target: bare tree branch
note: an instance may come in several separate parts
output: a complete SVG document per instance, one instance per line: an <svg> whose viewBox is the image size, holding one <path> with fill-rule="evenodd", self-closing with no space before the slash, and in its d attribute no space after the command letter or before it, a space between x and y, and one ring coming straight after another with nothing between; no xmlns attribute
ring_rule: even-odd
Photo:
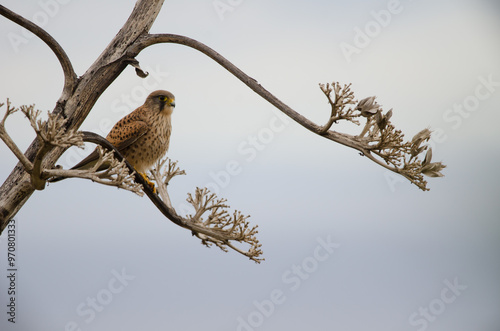
<svg viewBox="0 0 500 331"><path fill-rule="evenodd" d="M33 187L38 190L44 189L46 181L42 173L43 172L42 163L45 156L54 146L57 146L66 148L72 146L83 147L83 141L80 133L70 130L66 131L63 127L66 121L59 115L52 113L48 113L48 119L45 121L39 119L40 111L35 109L33 105L16 108L10 106L10 102L7 98L7 110L0 124L0 137L13 152L23 165L26 172L30 174ZM19 109L28 119L36 134L40 146L33 162L28 160L11 138L5 128L5 120ZM4 105L1 102L0 108Z"/></svg>
<svg viewBox="0 0 500 331"><path fill-rule="evenodd" d="M5 127L5 122L8 116L18 111L18 108L12 107L11 106L9 99L7 99L7 108L5 114L0 123L0 139L4 141L9 148L22 164L28 173L31 173L33 170L33 164L26 157L21 151L11 138L7 133ZM0 103L0 109L5 104Z"/></svg>
<svg viewBox="0 0 500 331"><path fill-rule="evenodd" d="M89 179L97 183L115 187L130 191L140 196L144 196L142 185L135 182L135 172L131 172L124 161L119 161L114 155L114 151L105 151L99 144L97 148L99 157L95 165L89 169L83 170L70 169L70 170L57 168L53 169L44 169L41 174L42 179L46 179L55 178L76 178ZM105 164L109 167L102 171L98 171L99 167L104 164Z"/></svg>
<svg viewBox="0 0 500 331"><path fill-rule="evenodd" d="M344 109L351 104L355 104L354 95L350 89L351 84L341 87L337 82L320 86L327 98L332 108L330 117L326 124L322 126L316 124L300 114L284 103L263 87L256 81L214 50L200 42L184 36L169 34L149 34L141 37L127 50L133 55L150 46L161 43L172 43L184 45L195 49L210 57L235 76L255 92L298 123L309 130L328 139L359 151L361 155L366 156L372 161L393 172L398 173L423 190L427 190L426 183L422 175L430 172L422 172L423 166L421 162L413 159L413 163L405 161L407 146L402 142L403 135L401 131L395 129L388 121L392 115L392 109L383 118L380 112L380 106L374 102L375 97L366 98L359 102L356 108ZM330 130L331 126L339 120L347 120L355 124L360 124L356 118L360 116L367 117L367 123L360 135L355 136ZM434 164L433 172L437 177L445 166L440 163L440 167ZM371 129L369 139L363 136ZM333 99L331 92L335 92Z"/></svg>
<svg viewBox="0 0 500 331"><path fill-rule="evenodd" d="M103 52L81 77L76 80L76 87L68 94L63 92L72 90L66 87L56 103L53 112L55 114L60 114L67 120L64 125L66 130L79 128L100 96L128 65L131 58L133 59L136 55L124 52L139 36L148 32L161 9L164 0L138 0L127 21ZM0 188L0 234L33 193L35 188L32 183L31 175L27 173L23 164L18 163ZM44 170L52 168L66 148L55 147L46 153L42 162ZM38 137L31 144L24 155L32 163L41 148ZM3 6L0 10L2 15L13 19L17 19L16 24L27 24L25 19L19 19ZM54 39L51 37L46 40Z"/></svg>
<svg viewBox="0 0 500 331"><path fill-rule="evenodd" d="M13 12L0 4L0 15L5 17L30 31L37 36L44 42L45 42L54 53L59 61L62 67L64 73L65 81L63 89L62 96L67 97L72 93L77 83L77 76L69 58L64 50L55 39L42 28L21 16Z"/></svg>
<svg viewBox="0 0 500 331"><path fill-rule="evenodd" d="M35 189L40 190L44 189L46 181L42 176L42 163L47 153L57 146L63 148L67 148L71 146L83 147L83 142L80 134L73 130L65 130L64 126L66 119L62 118L60 114L48 113L48 118L46 122L38 118L41 111L34 109L34 105L29 106L20 106L21 111L28 119L37 136L40 146L33 162L32 172L26 170L30 173L32 183Z"/></svg>
<svg viewBox="0 0 500 331"><path fill-rule="evenodd" d="M151 170L151 174L158 187L158 194L166 205L170 208L173 208L167 189L167 186L172 178L179 175L185 175L185 171L180 169L177 165L177 161L173 162L167 158L158 161L154 169ZM165 164L168 162L168 165Z"/></svg>
<svg viewBox="0 0 500 331"><path fill-rule="evenodd" d="M81 135L83 140L92 142L114 152L114 156L101 150L100 162L110 162L113 166L98 175L93 168L89 173L54 168L54 164L68 146L77 145L78 135L76 131L86 117L101 94L129 64L133 66L140 77L147 77L135 57L146 47L160 43L175 43L185 45L204 53L225 68L258 94L307 129L328 139L355 149L373 161L389 170L401 174L422 189L426 189L423 175L440 176L444 166L441 162L431 163L432 152L425 143L429 141L430 131L423 130L409 142L404 142L402 132L396 129L390 122L392 110L384 114L374 97L363 99L356 104L349 85L334 83L320 86L331 107L330 117L324 125L317 125L288 106L264 88L256 81L211 48L191 38L170 34L147 34L162 5L164 0L138 0L128 20L99 57L83 76L77 79L68 58L62 49L47 32L0 5L0 13L39 36L55 53L63 67L65 78L64 90L47 122L30 121L37 134L37 138L24 155L19 150L5 132L4 124L6 117L12 112L8 106L6 115L0 124L0 134L20 161L0 190L0 233L29 197L35 189L43 189L48 178L58 176L87 178L103 184L118 186L133 191L138 189L135 183L141 184L145 193L160 211L175 224L188 229L206 245L214 244L226 251L230 248L257 262L261 260L260 244L256 238L257 228L249 226L246 216L237 211L228 213L225 199L220 199L206 189L198 188L187 200L195 208L195 214L184 217L178 215L168 196L167 185L172 178L183 173L174 162L159 164L152 174L158 186L159 197L142 176L134 172L132 167L106 139L88 132ZM359 135L350 135L331 130L334 123L345 120L357 125L362 117L366 118L366 123ZM37 114L33 109L21 108L32 120ZM250 245L248 252L239 247L237 243ZM58 139L56 127L64 133L64 139ZM75 142L68 143L74 131ZM427 150L423 160L419 157Z"/></svg>
<svg viewBox="0 0 500 331"><path fill-rule="evenodd" d="M41 147L38 151L33 164L22 154L5 129L5 121L8 116L19 110L10 106L9 100L7 100L7 110L0 124L0 137L10 148L18 158L21 163L25 166L25 170L31 175L31 180L33 185L36 189L41 190L45 188L45 184L47 179L55 177L70 178L81 178L88 179L101 184L113 186L131 191L141 196L143 195L142 186L134 181L134 171L130 172L125 162L116 160L113 151L105 152L99 144L97 149L99 157L95 165L89 169L83 170L76 170L72 169L68 170L59 168L51 169L42 169L42 163L43 159L48 150L53 146L68 147L72 146L83 147L83 134L74 130L66 131L63 127L66 121L60 116L49 112L47 121L39 120L40 110L35 110L34 105L20 107L21 112L26 116L35 132L40 143ZM103 163L108 167L105 171L97 171ZM0 109L4 104L0 102Z"/></svg>
<svg viewBox="0 0 500 331"><path fill-rule="evenodd" d="M331 113L330 117L328 121L321 129L319 133L321 135L326 134L333 124L340 120L346 120L350 121L355 124L359 125L359 121L355 119L361 115L359 114L353 114L353 110L351 109L344 111L345 107L351 104L355 104L354 98L354 94L350 90L351 84L346 85L342 88L340 84L334 83L333 85L327 84L320 84L320 87L324 94L326 95L331 106ZM333 91L335 95L332 100L331 93Z"/></svg>
<svg viewBox="0 0 500 331"><path fill-rule="evenodd" d="M115 147L104 138L94 133L82 131L84 141L91 142L113 151L118 161L124 163L135 176L135 182L141 184L145 193L162 214L175 224L192 231L192 234L201 239L203 244L207 246L213 244L225 251L230 248L254 261L259 263L263 260L262 256L261 245L255 236L257 232L257 226L251 227L246 220L248 217L235 210L231 217L226 210L227 206L224 199L219 199L206 189L196 189L195 195L188 194L188 202L192 204L196 214L185 217L180 216L172 206L167 190L167 184L174 177L185 172L177 167L177 163L169 160L160 160L152 173L161 195L156 194L148 184L145 178L138 173L134 172L134 168L123 157ZM246 251L236 246L233 242L246 243L251 247ZM206 219L202 218L205 213L209 213ZM163 168L167 161L169 166Z"/></svg>

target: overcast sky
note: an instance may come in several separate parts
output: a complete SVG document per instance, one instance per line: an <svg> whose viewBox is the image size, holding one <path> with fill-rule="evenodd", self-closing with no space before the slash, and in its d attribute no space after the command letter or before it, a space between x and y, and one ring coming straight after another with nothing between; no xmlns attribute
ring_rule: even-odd
<svg viewBox="0 0 500 331"><path fill-rule="evenodd" d="M290 120L206 56L184 46L169 44L147 48L137 58L151 76L142 80L128 67L103 94L81 128L106 135L112 124L144 102L146 95L156 89L167 89L177 96L169 154L188 174L174 179L169 187L174 206L184 208L186 195L197 187L210 186L234 208L251 215L250 222L258 225L265 261L259 265L235 253L202 246L197 238L165 219L145 197L78 179L62 181L34 194L16 216L16 324L8 322L7 233L0 236L0 330L153 330L374 330L379 331L448 330L494 331L500 329L500 223L498 164L500 160L500 6L496 0L381 1L167 0L150 32L183 34L209 45L262 84L284 102L317 123L326 122L330 108L317 83L333 82L350 83L358 100L375 94L384 109L394 108L393 123L410 137L428 126L440 135L433 142L434 160L446 163L445 178L429 179L430 192L424 192L345 147L316 136ZM66 50L78 75L82 75L123 25L134 6L134 1L7 1L2 4L27 18L39 22ZM13 105L34 104L42 111L52 110L61 92L64 75L50 48L6 19L0 17L0 102L10 98ZM7 129L23 151L35 137L25 118L18 113L8 119ZM4 181L18 161L0 142L0 182ZM88 151L70 150L57 162L66 167L77 163ZM225 177L227 165L237 162L239 174ZM250 145L251 139L257 140L260 148ZM334 128L354 132L352 127Z"/></svg>

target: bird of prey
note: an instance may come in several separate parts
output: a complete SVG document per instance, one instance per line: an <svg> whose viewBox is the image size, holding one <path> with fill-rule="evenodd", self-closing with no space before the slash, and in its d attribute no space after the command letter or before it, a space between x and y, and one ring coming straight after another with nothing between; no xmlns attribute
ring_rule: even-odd
<svg viewBox="0 0 500 331"><path fill-rule="evenodd" d="M171 118L175 105L175 98L172 93L164 90L158 90L151 93L146 99L143 105L124 117L115 124L109 133L106 138L145 179L151 185L145 174L168 150L172 126L171 125ZM88 169L93 167L99 158L97 150L94 151L71 169ZM110 165L102 164L97 171L102 171ZM60 180L63 178L53 178L51 182Z"/></svg>

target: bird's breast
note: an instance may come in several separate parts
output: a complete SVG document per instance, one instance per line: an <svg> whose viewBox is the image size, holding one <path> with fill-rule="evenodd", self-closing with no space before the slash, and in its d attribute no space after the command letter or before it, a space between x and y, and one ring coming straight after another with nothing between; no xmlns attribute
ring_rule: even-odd
<svg viewBox="0 0 500 331"><path fill-rule="evenodd" d="M167 151L169 147L170 136L171 132L171 125L170 116L158 116L152 125L152 129L148 132L152 134L148 141L150 145L151 153L151 160L154 164L158 159L162 158Z"/></svg>
<svg viewBox="0 0 500 331"><path fill-rule="evenodd" d="M170 117L162 116L153 116L148 119L151 121L146 121L150 127L147 133L138 140L134 146L127 150L125 157L129 160L136 169L138 171L143 173L152 168L158 160L162 158L168 150L171 131L171 126Z"/></svg>

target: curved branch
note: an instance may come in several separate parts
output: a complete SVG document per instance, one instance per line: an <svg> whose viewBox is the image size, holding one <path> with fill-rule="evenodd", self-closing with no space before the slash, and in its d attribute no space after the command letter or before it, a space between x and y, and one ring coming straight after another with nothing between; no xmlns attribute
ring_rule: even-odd
<svg viewBox="0 0 500 331"><path fill-rule="evenodd" d="M194 217L188 217L186 218L179 216L173 207L166 204L153 190L153 189L142 175L136 172L133 167L110 142L100 135L90 132L82 131L82 140L88 142L94 143L114 152L116 158L119 162L123 162L134 176L135 182L141 184L144 192L162 214L175 224L186 229L191 230L193 235L201 239L204 244L208 246L212 242L225 251L227 251L222 245L226 245L237 252L258 263L262 260L259 256L263 253L259 250L260 245L257 240L252 240L252 246L248 252L243 251L231 243L231 240L242 242L245 238L241 237L229 236L222 231L224 226L217 228L213 228L207 227L205 223ZM242 224L244 232L249 232L250 237L256 233L255 228L251 229L247 229L248 224ZM204 206L205 211L212 209L216 209L220 207L220 200L218 203L210 206ZM235 212L234 217L236 227L237 219L241 218L245 219L249 216L243 216ZM200 196L202 199L208 190L204 189L197 192L204 192ZM210 202L216 195L211 195L205 202ZM50 176L50 170L42 174L44 176Z"/></svg>
<svg viewBox="0 0 500 331"><path fill-rule="evenodd" d="M162 43L172 43L184 45L195 49L203 53L211 58L243 82L255 92L286 114L298 123L315 133L320 130L320 127L284 103L259 84L256 80L249 76L213 49L198 41L185 36L170 34L148 34L138 39L128 50L133 54L137 54L144 49L152 45Z"/></svg>
<svg viewBox="0 0 500 331"><path fill-rule="evenodd" d="M127 66L126 62L117 60L124 59L126 49L137 40L139 35L148 33L162 7L164 0L138 0L127 21L102 53L81 77L76 78L69 60L66 54L60 50L60 46L44 31L35 26L34 32L48 44L58 51L54 52L61 58L66 80L64 89L52 113L61 114L66 120L65 130L78 129L103 92L120 74ZM30 179L22 164L18 164L0 187L0 235L8 223L17 213L35 191ZM64 148L56 147L46 155L43 161L43 168L50 169L64 152ZM11 12L4 7L0 7L0 14L24 26L31 25L28 21ZM32 162L35 158L40 147L39 140L35 139L28 148L25 153L26 158Z"/></svg>
<svg viewBox="0 0 500 331"><path fill-rule="evenodd" d="M144 49L152 45L162 43L172 43L184 45L195 49L208 56L219 64L239 79L256 93L301 125L314 133L341 144L355 149L361 152L363 155L370 154L370 151L354 136L330 130L324 132L324 126L319 126L294 110L276 97L262 86L256 80L249 76L213 49L198 41L185 36L170 34L148 34L138 39L128 50L132 54L137 54Z"/></svg>
<svg viewBox="0 0 500 331"><path fill-rule="evenodd" d="M120 162L124 161L128 168L130 173L135 172L135 181L143 186L143 190L148 197L163 214L170 220L177 225L183 227L187 227L182 217L179 216L173 209L166 206L163 202L153 190L146 181L144 177L137 173L133 167L110 142L101 136L92 132L82 131L82 137L83 141L93 143L101 146L109 150L114 151L116 157Z"/></svg>
<svg viewBox="0 0 500 331"><path fill-rule="evenodd" d="M344 112L344 108L350 104L354 104L354 97L350 89L350 84L341 89L338 83L331 87L319 85L328 98L332 108L332 113L328 122L321 126L314 123L281 101L257 82L213 49L198 41L185 36L170 34L148 34L140 37L128 48L127 53L130 57L134 57L144 49L152 45L162 43L172 43L184 45L198 50L215 61L235 76L255 92L295 121L310 131L342 145L358 150L362 156L366 156L372 161L391 171L403 176L423 190L427 190L425 181L419 173L411 172L407 169L399 167L381 154L370 144L370 140L364 139L363 134L355 136L330 130L332 124L341 119L346 119L358 125L358 121L354 117L362 116L369 117L374 115L374 111L378 112L379 120L370 122L370 127L376 124L382 128L387 127L388 120L392 114L392 109L383 118L378 109L379 105L374 102L375 97L363 99L355 109L350 109ZM335 87L336 98L335 102L329 97ZM353 115L355 110L360 110L360 114ZM396 149L392 154L401 156ZM337 112L343 113L339 116ZM413 163L413 167L418 166Z"/></svg>
<svg viewBox="0 0 500 331"><path fill-rule="evenodd" d="M6 131L5 126L5 122L8 116L18 111L18 108L11 106L9 99L7 99L7 108L3 118L0 122L0 140L3 140L4 142L18 159L26 170L26 172L31 173L33 170L33 165L31 161L25 156ZM0 103L0 109L5 104Z"/></svg>
<svg viewBox="0 0 500 331"><path fill-rule="evenodd" d="M62 96L69 96L76 86L77 80L77 76L69 58L64 50L54 38L43 29L37 25L21 16L13 12L0 4L0 14L10 20L25 28L34 34L47 44L52 51L53 51L61 65L64 73L65 81Z"/></svg>

